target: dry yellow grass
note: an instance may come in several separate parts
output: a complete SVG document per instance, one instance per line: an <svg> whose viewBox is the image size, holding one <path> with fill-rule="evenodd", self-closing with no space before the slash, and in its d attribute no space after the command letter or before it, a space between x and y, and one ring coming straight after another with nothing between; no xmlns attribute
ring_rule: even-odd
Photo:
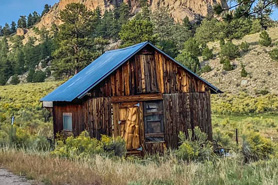
<svg viewBox="0 0 278 185"><path fill-rule="evenodd" d="M46 184L84 184L89 184L93 185L102 184L102 179L95 173L93 169L81 163L76 163L66 160L56 158L52 158L48 156L32 154L27 154L22 151L8 150L2 150L0 153L0 165L19 175L25 176L29 179L35 179L38 183L42 182Z"/></svg>
<svg viewBox="0 0 278 185"><path fill-rule="evenodd" d="M149 159L144 165L144 161L134 160L135 162L128 160L114 160L98 156L93 158L82 161L74 161L52 157L45 153L40 153L19 151L8 149L0 149L0 166L8 169L16 174L23 175L31 179L35 179L37 183L52 184L91 185L89 184L120 185L185 185L189 184L200 185L213 184L217 185L224 184L230 185L235 184L244 184L273 185L278 184L278 160L260 161L255 163L247 164L242 163L242 159L237 156L230 158L220 158L214 162L210 161L202 163L185 163L176 161L174 157L169 156L162 158L159 163L151 162Z"/></svg>

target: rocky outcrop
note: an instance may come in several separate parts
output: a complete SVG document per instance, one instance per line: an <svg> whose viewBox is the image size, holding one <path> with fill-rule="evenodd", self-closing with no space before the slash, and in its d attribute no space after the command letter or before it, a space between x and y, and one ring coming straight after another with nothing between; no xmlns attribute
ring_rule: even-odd
<svg viewBox="0 0 278 185"><path fill-rule="evenodd" d="M168 8L169 12L173 17L177 21L181 21L187 16L192 20L199 16L206 16L212 12L214 4L220 4L224 7L227 7L225 0L148 0L149 8L150 6L151 11L155 11L161 8ZM54 5L50 12L43 16L41 22L36 25L40 28L44 26L44 27L49 28L54 23L59 25L61 23L58 18L59 16L59 12L65 8L67 4L74 3L81 3L85 5L89 10L95 10L98 6L103 12L106 10L111 10L115 5L119 5L124 2L129 5L131 9L131 13L136 14L140 9L140 5L138 0L60 0L60 2Z"/></svg>
<svg viewBox="0 0 278 185"><path fill-rule="evenodd" d="M213 7L215 4L219 4L223 6L223 7L227 7L227 3L223 0L148 0L148 4L152 12L160 9L161 8L168 9L168 12L171 14L175 21L180 22L187 16L191 21L201 16L202 17L209 15L213 11ZM95 10L98 6L102 12L113 9L115 5L119 5L122 3L128 4L131 10L131 14L135 14L141 10L139 0L60 0L60 2L55 4L47 14L42 17L40 22L34 26L40 29L44 27L47 29L51 28L53 24L59 25L62 23L59 19L59 15L61 10L65 9L66 5L73 3L81 3L85 5L89 10ZM25 35L25 38L22 43L26 43L30 37L38 37L31 28Z"/></svg>
<svg viewBox="0 0 278 185"><path fill-rule="evenodd" d="M26 34L28 30L23 28L17 28L17 30L16 35L21 36L25 35Z"/></svg>

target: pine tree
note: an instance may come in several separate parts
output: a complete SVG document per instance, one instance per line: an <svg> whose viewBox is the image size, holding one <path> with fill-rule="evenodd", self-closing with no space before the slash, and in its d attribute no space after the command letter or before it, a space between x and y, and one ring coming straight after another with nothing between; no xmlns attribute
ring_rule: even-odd
<svg viewBox="0 0 278 185"><path fill-rule="evenodd" d="M24 58L25 59L23 51L21 49L17 49L15 53L15 67L14 71L15 69L15 74L21 75L24 71L25 73L25 62Z"/></svg>
<svg viewBox="0 0 278 185"><path fill-rule="evenodd" d="M16 85L20 83L20 81L18 75L14 74L16 75L13 75L10 83L13 85Z"/></svg>
<svg viewBox="0 0 278 185"><path fill-rule="evenodd" d="M203 50L202 52L203 60L209 60L213 58L213 50L208 48L207 45L206 46Z"/></svg>
<svg viewBox="0 0 278 185"><path fill-rule="evenodd" d="M10 35L11 34L11 30L9 25L10 24L6 23L3 29L3 35L6 36Z"/></svg>
<svg viewBox="0 0 278 185"><path fill-rule="evenodd" d="M31 13L28 15L27 22L27 26L29 29L32 25L33 27L34 22L33 15Z"/></svg>
<svg viewBox="0 0 278 185"><path fill-rule="evenodd" d="M192 54L185 51L184 51L176 57L176 60L183 64L185 66L190 70L195 73L200 73L201 71L200 63L198 57L193 55Z"/></svg>
<svg viewBox="0 0 278 185"><path fill-rule="evenodd" d="M201 51L200 44L193 38L188 39L184 44L184 47L183 52L185 52L191 54L191 55L196 57L201 55Z"/></svg>
<svg viewBox="0 0 278 185"><path fill-rule="evenodd" d="M53 55L54 56L53 69L57 76L63 74L70 76L77 73L90 63L92 60L98 56L98 54L95 50L92 34L95 28L94 26L97 20L96 14L90 11L82 4L73 3L67 5L65 10L60 12L60 18L63 23L59 28L58 34L56 38L58 45Z"/></svg>
<svg viewBox="0 0 278 185"><path fill-rule="evenodd" d="M248 74L246 70L245 71L245 67L242 63L241 66L242 69L241 72L241 77L247 77Z"/></svg>
<svg viewBox="0 0 278 185"><path fill-rule="evenodd" d="M0 26L0 36L3 36L3 29L1 25Z"/></svg>
<svg viewBox="0 0 278 185"><path fill-rule="evenodd" d="M18 27L19 28L26 28L27 27L26 16L20 16L19 20L18 21L18 25L17 23Z"/></svg>
<svg viewBox="0 0 278 185"><path fill-rule="evenodd" d="M260 45L265 46L266 46L266 47L271 45L272 41L272 40L269 35L266 31L262 31L260 35L260 40L259 41Z"/></svg>
<svg viewBox="0 0 278 185"><path fill-rule="evenodd" d="M44 9L41 14L41 18L43 16L50 11L51 7L51 5L45 4Z"/></svg>
<svg viewBox="0 0 278 185"><path fill-rule="evenodd" d="M155 38L153 32L153 25L151 21L145 20L140 20L134 19L123 25L120 33L119 34L121 39L123 43L122 47L124 47L136 44L141 42L148 41L154 42L155 40Z"/></svg>
<svg viewBox="0 0 278 185"><path fill-rule="evenodd" d="M13 21L12 20L11 27L11 33L15 33L16 31L16 23Z"/></svg>

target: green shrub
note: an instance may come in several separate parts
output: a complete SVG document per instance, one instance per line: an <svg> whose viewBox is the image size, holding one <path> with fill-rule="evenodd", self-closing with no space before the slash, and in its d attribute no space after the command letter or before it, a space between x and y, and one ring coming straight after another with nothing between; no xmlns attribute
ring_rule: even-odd
<svg viewBox="0 0 278 185"><path fill-rule="evenodd" d="M27 80L27 82L32 82L33 81L33 77L35 72L34 69L30 69L28 73Z"/></svg>
<svg viewBox="0 0 278 185"><path fill-rule="evenodd" d="M32 82L36 82L34 83L39 82L44 82L46 77L46 76L45 72L41 71L36 71L33 76Z"/></svg>
<svg viewBox="0 0 278 185"><path fill-rule="evenodd" d="M201 52L200 43L195 40L194 38L192 38L188 39L184 44L184 47L183 52L189 53L191 55L196 57L201 55Z"/></svg>
<svg viewBox="0 0 278 185"><path fill-rule="evenodd" d="M233 70L233 66L231 64L229 59L227 59L224 61L223 68L225 71L229 71Z"/></svg>
<svg viewBox="0 0 278 185"><path fill-rule="evenodd" d="M46 77L50 77L51 75L51 71L49 67L47 67L45 71Z"/></svg>
<svg viewBox="0 0 278 185"><path fill-rule="evenodd" d="M207 135L200 130L200 128L196 127L194 129L194 136L191 129L188 130L188 138L186 138L186 135L182 132L179 133L179 138L181 142L181 144L176 152L176 155L178 159L187 161L191 161L200 160L200 161L204 160L208 160L214 157L213 149L212 145L207 139Z"/></svg>
<svg viewBox="0 0 278 185"><path fill-rule="evenodd" d="M243 42L240 44L240 48L243 52L247 52L249 50L249 46L250 46L247 42Z"/></svg>
<svg viewBox="0 0 278 185"><path fill-rule="evenodd" d="M278 48L277 48L273 49L273 50L269 52L269 55L272 60L278 61Z"/></svg>
<svg viewBox="0 0 278 185"><path fill-rule="evenodd" d="M270 158L271 154L275 153L274 152L274 147L271 141L270 140L265 138L258 133L252 132L251 132L246 135L243 138L242 152L244 156L246 162L253 161L261 160L262 159L266 159Z"/></svg>
<svg viewBox="0 0 278 185"><path fill-rule="evenodd" d="M262 29L262 27L260 23L260 20L256 19L252 22L251 32L252 34L260 32Z"/></svg>
<svg viewBox="0 0 278 185"><path fill-rule="evenodd" d="M208 65L206 65L201 69L203 73L206 73L212 71L212 68Z"/></svg>
<svg viewBox="0 0 278 185"><path fill-rule="evenodd" d="M225 45L225 41L222 37L219 41L220 45L220 47L224 46Z"/></svg>
<svg viewBox="0 0 278 185"><path fill-rule="evenodd" d="M205 47L202 52L203 60L209 60L213 58L213 50L208 48L209 47Z"/></svg>
<svg viewBox="0 0 278 185"><path fill-rule="evenodd" d="M265 46L266 46L266 47L271 45L272 41L272 40L269 35L266 31L262 31L260 35L260 40L259 41L260 45Z"/></svg>
<svg viewBox="0 0 278 185"><path fill-rule="evenodd" d="M75 137L71 136L66 139L65 142L61 141L61 140L57 142L57 146L53 152L51 152L52 155L67 158L74 159L78 159L92 157L98 154L98 155L111 156L124 156L126 152L126 148L124 140L122 138L118 137L114 139L107 136L102 135L102 137L101 141L100 141L95 138L90 138L90 137L87 131L83 131L78 137Z"/></svg>
<svg viewBox="0 0 278 185"><path fill-rule="evenodd" d="M245 67L242 63L241 67L242 67L241 73L241 77L247 77L248 74L246 70L245 71Z"/></svg>
<svg viewBox="0 0 278 185"><path fill-rule="evenodd" d="M255 93L257 95L265 95L269 94L269 91L266 89L262 89L260 90L256 90Z"/></svg>
<svg viewBox="0 0 278 185"><path fill-rule="evenodd" d="M230 59L234 59L239 56L240 52L239 54L239 50L238 46L237 46L230 41L229 40L226 44L221 47L221 52L220 52L222 57L226 57Z"/></svg>
<svg viewBox="0 0 278 185"><path fill-rule="evenodd" d="M16 85L20 83L20 81L18 77L18 75L13 75L12 78L11 83L10 81L11 84Z"/></svg>
<svg viewBox="0 0 278 185"><path fill-rule="evenodd" d="M32 142L31 148L39 151L49 151L51 146L50 147L50 142L48 141L46 137L40 136L36 137L35 137Z"/></svg>

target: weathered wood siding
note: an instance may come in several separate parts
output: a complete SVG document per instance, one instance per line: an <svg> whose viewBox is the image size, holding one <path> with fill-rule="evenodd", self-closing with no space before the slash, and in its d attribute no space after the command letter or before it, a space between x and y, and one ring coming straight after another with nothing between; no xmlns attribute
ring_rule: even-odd
<svg viewBox="0 0 278 185"><path fill-rule="evenodd" d="M158 93L169 94L173 93L194 92L204 92L208 90L203 82L191 74L162 54L156 51L145 49L133 57L115 71L94 88L89 93L91 97L101 97L122 96L137 95L141 94Z"/></svg>
<svg viewBox="0 0 278 185"><path fill-rule="evenodd" d="M188 137L188 129L192 129L197 126L204 132L208 134L208 137L211 141L212 137L211 115L210 104L210 95L208 91L204 93L190 93L168 94L164 94L163 97L165 129L165 140L167 147L176 148L178 147L178 135L180 131L184 132Z"/></svg>
<svg viewBox="0 0 278 185"><path fill-rule="evenodd" d="M53 113L54 131L54 135L63 131L63 113L72 113L72 132L74 136L78 136L84 129L84 117L82 116L83 114L83 108L82 104L72 104L66 103L68 104L60 103L55 103L53 109Z"/></svg>
<svg viewBox="0 0 278 185"><path fill-rule="evenodd" d="M63 131L63 113L72 113L72 122L73 132L74 136L78 136L82 131L87 130L91 137L100 138L101 134L103 134L111 136L112 134L111 106L111 98L106 98L100 97L102 98L93 98L88 100L82 104L63 103L55 104L53 109L54 133L55 135Z"/></svg>
<svg viewBox="0 0 278 185"><path fill-rule="evenodd" d="M100 98L93 98L86 101L83 106L83 115L79 115L84 117L85 121L85 129L89 132L91 137L96 137L94 138L100 139L102 133L103 134L110 136L112 136L112 122L111 117L112 119L111 104L111 98L107 97L106 98L102 97Z"/></svg>

